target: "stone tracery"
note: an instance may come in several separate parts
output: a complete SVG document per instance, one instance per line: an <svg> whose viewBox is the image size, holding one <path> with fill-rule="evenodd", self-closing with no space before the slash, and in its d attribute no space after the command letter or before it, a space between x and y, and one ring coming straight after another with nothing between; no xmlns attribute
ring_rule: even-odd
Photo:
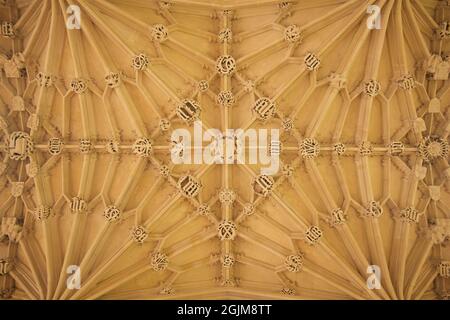
<svg viewBox="0 0 450 320"><path fill-rule="evenodd" d="M173 283L153 274L161 283L153 294L176 295L190 286L179 279L198 268L208 269L195 247L221 240L219 284L244 297L260 297L259 292L278 299L282 294L308 298L308 292L298 289L291 273L321 281L310 267L311 263L321 264L331 253L347 284L331 278L321 285L327 288L318 298L435 298L448 296L448 262L440 255L434 278L429 272L420 280L419 273L430 269L433 251L445 252L448 239L448 103L446 87L440 82L448 78L448 63L445 54L449 34L447 6L439 4L437 19L419 2L386 2L381 10L390 17L387 31L405 24L412 28L379 34L377 42L356 32L357 42L342 41L344 33L355 27L343 21L352 20L365 28L365 8L361 5L332 5L343 16L325 18L312 14L309 24L296 14L304 9L294 2L264 3L254 9L256 16L270 10L274 23L268 26L253 25L239 8L218 8L187 2L196 16L208 21L201 32L182 17L187 5L175 0L150 7L160 18L142 22L130 21L128 12L116 20L120 28L110 28L104 19L126 10L114 5L83 3L81 9L105 13L86 18L93 22L77 32L87 36L83 48L69 45L67 38L59 44L53 37L66 29L26 36L18 31L38 28L36 19L3 22L1 30L6 41L25 41L22 53L14 45L3 50L12 53L0 58L0 66L8 84L0 89L12 98L1 105L2 115L15 111L3 121L2 176L8 177L7 192L1 193L2 238L27 251L27 231L37 234L45 258L63 271L59 251L71 258L79 255L86 266L97 263L89 252L111 246L111 251L98 260L101 272L87 270L90 279L80 293L69 292L57 284L65 282L54 271L44 274L53 285L46 286L31 274L32 284L13 284L13 277L23 276L21 268L4 275L11 281L1 286L1 297L57 298L142 297L120 289L119 282L131 284L135 277L148 277L147 269L172 274ZM238 126L237 115L243 113L241 126L281 127L280 170L275 176L261 175L253 166L169 166L167 136L172 128L185 127L200 118L206 127L218 122L223 129ZM40 231L57 226L54 216L88 221L91 226L85 233L90 250L71 248L61 240L61 251L45 245L54 234ZM95 219L104 213L107 221L132 221L131 238L145 248L160 244L143 267L124 277L114 271L118 264L129 270L124 260L137 258L114 246L118 239L130 241L130 225L97 223ZM364 287L365 278L345 265L361 265L369 257L379 263L390 276L379 293L368 292ZM413 32L424 40L421 54L406 48L388 53L386 47L403 47ZM324 29L315 31L327 45L315 45L309 28L341 22L333 35ZM60 53L75 72L68 73L43 52L48 48ZM351 262L329 239L331 234L354 249ZM252 268L263 268L267 278L280 284L275 289L253 276ZM38 5L39 11L64 23L60 10L52 11ZM81 61L98 61L98 70L85 70ZM177 265L185 252L192 252L193 263ZM312 255L294 254L299 246L316 252ZM371 47L368 59L356 43L360 42ZM432 238L404 229L432 231ZM64 216L64 209L78 214L86 211L89 202L89 214ZM116 30L135 30L129 39ZM383 68L360 62L380 60ZM359 242L363 242L369 252L359 253ZM357 67L364 71L364 79L352 71ZM431 39L422 29L437 30ZM355 231L358 212L362 218L361 226ZM220 105L234 108L212 108L216 98ZM421 256L406 263L404 255ZM80 240L68 232L73 244ZM30 270L47 266L26 265ZM381 240L370 239L368 235L382 236ZM250 280L258 290L247 288ZM396 73L384 70L395 65ZM153 226L163 226L153 234ZM127 54L116 54L125 47ZM391 253L384 251L389 242ZM268 41L258 41L259 34ZM185 230L195 230L195 237ZM391 230L401 230L394 237ZM420 251L421 246L434 249ZM324 222L335 228L322 227ZM398 52L407 52L407 59ZM203 50L211 46L218 50Z"/></svg>

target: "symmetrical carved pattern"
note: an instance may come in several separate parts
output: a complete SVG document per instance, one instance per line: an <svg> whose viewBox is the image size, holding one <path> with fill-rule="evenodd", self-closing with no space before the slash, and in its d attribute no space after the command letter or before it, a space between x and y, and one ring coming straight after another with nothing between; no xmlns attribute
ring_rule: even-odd
<svg viewBox="0 0 450 320"><path fill-rule="evenodd" d="M226 91L222 91L218 94L217 99L217 103L222 106L225 107L230 107L235 103L235 99L233 94L231 91L227 90Z"/></svg>
<svg viewBox="0 0 450 320"><path fill-rule="evenodd" d="M209 88L209 84L207 80L201 80L200 82L199 80L197 87L198 85L198 89L202 92L206 92Z"/></svg>
<svg viewBox="0 0 450 320"><path fill-rule="evenodd" d="M286 268L289 272L298 272L302 269L304 261L304 255L301 253L294 255L290 255L285 258L284 264Z"/></svg>
<svg viewBox="0 0 450 320"><path fill-rule="evenodd" d="M416 223L419 221L420 214L415 208L409 207L408 208L402 209L400 212L400 218L405 221L407 222L411 222Z"/></svg>
<svg viewBox="0 0 450 320"><path fill-rule="evenodd" d="M200 107L196 101L190 99L186 99L181 102L181 104L177 107L176 111L177 115L183 120L188 123L192 123L193 121L197 120L199 116L201 111Z"/></svg>
<svg viewBox="0 0 450 320"><path fill-rule="evenodd" d="M246 203L243 207L243 213L248 216L252 215L254 213L255 209L254 205L251 203Z"/></svg>
<svg viewBox="0 0 450 320"><path fill-rule="evenodd" d="M119 152L119 142L113 138L106 143L106 148L107 152L111 154L115 154Z"/></svg>
<svg viewBox="0 0 450 320"><path fill-rule="evenodd" d="M142 53L135 55L132 59L132 67L136 70L145 70L148 66L150 62L148 57L146 54Z"/></svg>
<svg viewBox="0 0 450 320"><path fill-rule="evenodd" d="M281 294L291 296L295 295L296 293L295 289L291 288L282 288L281 290Z"/></svg>
<svg viewBox="0 0 450 320"><path fill-rule="evenodd" d="M78 197L74 197L73 199L72 197L70 204L70 208L72 212L85 212L87 208L87 204L86 201Z"/></svg>
<svg viewBox="0 0 450 320"><path fill-rule="evenodd" d="M256 86L254 82L250 80L245 80L242 85L243 86L243 90L248 93L253 92L255 90L255 86Z"/></svg>
<svg viewBox="0 0 450 320"><path fill-rule="evenodd" d="M192 198L194 197L200 192L201 184L196 178L190 175L184 175L186 176L182 176L178 181L178 185L177 183L178 188L183 195L188 198Z"/></svg>
<svg viewBox="0 0 450 320"><path fill-rule="evenodd" d="M8 149L9 157L14 160L24 160L31 155L34 149L34 145L32 139L26 132L17 131L10 134L8 144Z"/></svg>
<svg viewBox="0 0 450 320"><path fill-rule="evenodd" d="M219 57L216 62L216 69L219 74L226 75L230 75L235 71L236 67L236 63L235 59L231 56L229 55L225 55Z"/></svg>
<svg viewBox="0 0 450 320"><path fill-rule="evenodd" d="M163 42L167 39L168 35L168 31L166 27L164 25L160 24L156 24L151 27L151 36L153 40L159 42Z"/></svg>
<svg viewBox="0 0 450 320"><path fill-rule="evenodd" d="M3 276L7 274L12 270L13 266L13 262L8 258L1 258L0 261L0 276Z"/></svg>
<svg viewBox="0 0 450 320"><path fill-rule="evenodd" d="M446 278L450 278L450 262L448 261L443 262L439 263L438 268L438 272L440 277Z"/></svg>
<svg viewBox="0 0 450 320"><path fill-rule="evenodd" d="M296 25L291 25L287 27L286 27L284 31L284 34L285 40L289 42L290 43L296 43L301 42L303 38L303 34L300 28Z"/></svg>
<svg viewBox="0 0 450 320"><path fill-rule="evenodd" d="M90 139L80 139L80 146L79 144L80 149L80 153L85 154L89 153L92 149L93 148L93 144Z"/></svg>
<svg viewBox="0 0 450 320"><path fill-rule="evenodd" d="M114 88L118 87L121 83L121 74L117 72L108 72L110 73L106 74L104 78L105 80L106 85L110 88Z"/></svg>
<svg viewBox="0 0 450 320"><path fill-rule="evenodd" d="M35 210L34 213L34 217L35 217L37 221L42 221L48 219L52 214L51 208L48 206L42 205L38 205Z"/></svg>
<svg viewBox="0 0 450 320"><path fill-rule="evenodd" d="M132 149L135 154L142 157L148 157L152 152L153 148L152 143L148 138L144 137L136 140L133 145Z"/></svg>
<svg viewBox="0 0 450 320"><path fill-rule="evenodd" d="M269 195L269 194L272 190L275 182L272 176L264 175L259 175L254 179L252 184L254 192L259 195L265 197Z"/></svg>
<svg viewBox="0 0 450 320"><path fill-rule="evenodd" d="M315 139L311 138L306 138L300 143L299 148L299 152L302 157L306 159L311 159L316 158L319 154L320 150L320 146L318 142Z"/></svg>
<svg viewBox="0 0 450 320"><path fill-rule="evenodd" d="M427 137L422 141L421 141L418 147L419 155L427 161L433 161L434 159L445 158L448 154L448 142L439 137Z"/></svg>
<svg viewBox="0 0 450 320"><path fill-rule="evenodd" d="M275 103L270 100L270 99L266 97L262 97L257 100L254 105L253 110L256 114L257 118L264 121L274 116L276 109Z"/></svg>
<svg viewBox="0 0 450 320"><path fill-rule="evenodd" d="M55 76L43 72L39 72L36 76L36 78L40 87L45 87L47 88L53 86L55 82L56 78Z"/></svg>
<svg viewBox="0 0 450 320"><path fill-rule="evenodd" d="M79 79L72 79L70 83L70 89L74 92L78 94L80 94L86 91L87 87L87 84L85 80L83 79L77 78Z"/></svg>
<svg viewBox="0 0 450 320"><path fill-rule="evenodd" d="M346 222L346 216L341 208L336 208L331 212L329 222L332 227L336 227Z"/></svg>
<svg viewBox="0 0 450 320"><path fill-rule="evenodd" d="M343 155L345 153L346 149L345 144L341 143L336 143L335 145L334 143L333 149L337 154L338 155Z"/></svg>
<svg viewBox="0 0 450 320"><path fill-rule="evenodd" d="M115 206L113 205L109 205L111 206L106 207L103 213L103 215L106 220L106 221L111 222L117 221L122 218L121 210Z"/></svg>
<svg viewBox="0 0 450 320"><path fill-rule="evenodd" d="M305 240L308 244L313 245L319 242L320 238L321 238L323 233L322 232L318 226L310 226L312 227L308 228L305 234Z"/></svg>
<svg viewBox="0 0 450 320"><path fill-rule="evenodd" d="M221 258L222 265L226 268L228 268L234 265L235 260L233 256L229 254L225 254L227 255L223 255Z"/></svg>
<svg viewBox="0 0 450 320"><path fill-rule="evenodd" d="M199 205L196 211L198 215L202 216L206 216L210 214L211 212L211 211L210 207L206 204L202 204L200 205Z"/></svg>
<svg viewBox="0 0 450 320"><path fill-rule="evenodd" d="M372 79L370 80L365 82L364 85L364 92L369 96L374 97L374 96L378 95L379 92L381 88L381 87L380 83L376 80Z"/></svg>
<svg viewBox="0 0 450 320"><path fill-rule="evenodd" d="M132 240L140 244L144 243L148 236L148 233L145 227L139 225L134 227L133 227L131 231Z"/></svg>
<svg viewBox="0 0 450 320"><path fill-rule="evenodd" d="M287 177L292 177L294 173L294 167L292 165L286 164L282 166L281 172L282 174Z"/></svg>
<svg viewBox="0 0 450 320"><path fill-rule="evenodd" d="M282 126L283 130L287 131L287 132L291 131L294 127L294 124L292 119L288 118L284 118L282 122Z"/></svg>
<svg viewBox="0 0 450 320"><path fill-rule="evenodd" d="M394 141L390 144L389 149L390 147L390 154L393 155L397 155L401 154L404 150L404 146L402 142L398 141Z"/></svg>
<svg viewBox="0 0 450 320"><path fill-rule="evenodd" d="M235 223L234 222L225 220L225 221L220 222L218 226L218 236L220 240L232 240L235 238L237 230Z"/></svg>
<svg viewBox="0 0 450 320"><path fill-rule="evenodd" d="M369 217L377 218L381 216L383 212L383 210L379 203L378 202L373 200L374 201L370 201L367 207L365 213L364 211L364 216Z"/></svg>
<svg viewBox="0 0 450 320"><path fill-rule="evenodd" d="M163 131L168 131L171 127L171 123L169 119L163 118L161 120L160 118L159 126L161 130L161 131L165 132Z"/></svg>
<svg viewBox="0 0 450 320"><path fill-rule="evenodd" d="M292 2L287 1L283 1L278 4L278 9L279 7L280 11L284 11L290 9L292 6Z"/></svg>
<svg viewBox="0 0 450 320"><path fill-rule="evenodd" d="M304 56L304 62L307 69L307 70L312 71L318 69L320 65L320 60L315 54L311 52Z"/></svg>
<svg viewBox="0 0 450 320"><path fill-rule="evenodd" d="M373 149L373 148L370 141L364 141L360 143L359 148L359 154L362 156L368 156L372 155Z"/></svg>
<svg viewBox="0 0 450 320"><path fill-rule="evenodd" d="M159 170L159 174L164 177L168 177L169 176L171 172L170 168L166 165L161 165L163 166L160 166Z"/></svg>
<svg viewBox="0 0 450 320"><path fill-rule="evenodd" d="M219 194L219 199L222 204L227 205L232 205L236 198L236 195L234 191L230 189L223 189L225 190L221 190Z"/></svg>
<svg viewBox="0 0 450 320"><path fill-rule="evenodd" d="M1 23L1 35L5 37L11 38L15 36L15 33L12 22L5 21Z"/></svg>
<svg viewBox="0 0 450 320"><path fill-rule="evenodd" d="M170 2L166 1L159 1L159 6L161 10L169 10L171 8L172 4Z"/></svg>
<svg viewBox="0 0 450 320"><path fill-rule="evenodd" d="M48 150L51 155L59 155L62 151L63 147L63 143L61 139L60 138L52 137L54 138L50 138L48 142Z"/></svg>
<svg viewBox="0 0 450 320"><path fill-rule="evenodd" d="M161 295L173 295L175 294L175 290L173 288L169 287L164 287L160 292Z"/></svg>
<svg viewBox="0 0 450 320"><path fill-rule="evenodd" d="M150 258L150 264L152 269L157 272L163 271L167 268L169 261L167 255L161 252L156 252L152 254Z"/></svg>
<svg viewBox="0 0 450 320"><path fill-rule="evenodd" d="M232 40L232 32L230 28L226 28L220 31L218 36L219 42L224 43L230 43Z"/></svg>
<svg viewBox="0 0 450 320"><path fill-rule="evenodd" d="M416 86L414 77L410 74L405 74L407 75L403 75L398 81L398 83L399 87L405 90L410 90L414 88Z"/></svg>
<svg viewBox="0 0 450 320"><path fill-rule="evenodd" d="M0 263L0 298L25 299L172 299L175 292L179 299L229 298L252 299L449 299L450 171L448 154L450 94L449 73L450 6L444 1L375 1L381 10L381 30L366 28L368 17L363 1L201 1L189 0L155 1L69 1L81 9L82 29L69 29L64 1L1 0L0 84L0 258L15 263L10 271ZM81 264L82 286L77 291L66 288L67 264ZM366 263L381 266L381 288L373 291L366 286ZM234 147L230 156L216 151L214 164L207 161L206 146ZM204 134L215 128L224 133L207 142ZM228 129L244 129L247 140L241 141ZM193 156L183 164L171 162L174 155ZM245 150L245 162L234 159ZM256 131L257 145L249 143ZM192 134L177 138L174 133Z"/></svg>

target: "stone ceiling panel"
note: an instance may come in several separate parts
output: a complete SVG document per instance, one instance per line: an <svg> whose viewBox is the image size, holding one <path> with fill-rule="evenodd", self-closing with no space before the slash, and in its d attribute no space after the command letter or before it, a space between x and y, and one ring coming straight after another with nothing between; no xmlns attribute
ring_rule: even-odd
<svg viewBox="0 0 450 320"><path fill-rule="evenodd" d="M449 297L450 257L450 168L448 160L450 87L450 7L446 1L424 0L401 1L389 0L224 1L154 1L0 0L0 139L0 297L16 299L227 299L231 298L292 299L444 299ZM248 161L255 150L280 161L277 171L269 173L261 155L255 163L237 163L237 155L209 154L216 161L208 161L207 153L224 144L242 152ZM226 129L256 132L260 145L250 145ZM380 271L379 286L374 290L368 281L374 267ZM68 286L67 278L79 271L80 288ZM186 156L190 163L178 163L174 159Z"/></svg>

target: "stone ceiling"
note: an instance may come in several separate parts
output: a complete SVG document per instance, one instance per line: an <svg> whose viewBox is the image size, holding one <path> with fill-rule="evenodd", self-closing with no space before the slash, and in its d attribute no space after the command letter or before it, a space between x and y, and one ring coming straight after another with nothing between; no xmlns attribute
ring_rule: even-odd
<svg viewBox="0 0 450 320"><path fill-rule="evenodd" d="M169 2L140 0L0 0L0 141L0 292L2 298L25 299L432 299L448 298L450 282L450 171L448 149L450 126L450 23L450 2L429 0L310 0L283 2L272 0L222 1L174 0ZM194 120L201 120L204 129L280 129L280 169L275 175L260 175L260 164L174 164L171 157L173 129L192 129ZM370 288L367 282L372 266L379 267L381 288ZM73 266L79 270L81 285L79 289L66 285ZM380 9L379 21L367 8Z"/></svg>

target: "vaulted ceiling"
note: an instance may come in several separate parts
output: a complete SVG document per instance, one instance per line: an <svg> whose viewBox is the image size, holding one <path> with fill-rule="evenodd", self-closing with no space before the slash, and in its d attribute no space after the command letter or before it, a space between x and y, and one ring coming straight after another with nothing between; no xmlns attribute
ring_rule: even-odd
<svg viewBox="0 0 450 320"><path fill-rule="evenodd" d="M450 282L450 171L448 149L450 126L450 2L430 0L308 0L283 2L272 0L176 0L170 1L126 0L0 0L0 133L2 141L0 155L0 297L16 299L204 299L251 298L288 299L448 299ZM272 176L260 176L260 164L174 164L171 160L171 132L177 128L192 129L194 119L201 119L204 128L280 129L280 171ZM70 266L80 267L81 289L66 287ZM381 288L375 290L367 285L371 265L380 267ZM73 18L69 5L80 7L81 28L69 28ZM380 29L370 27L372 5L380 7Z"/></svg>

